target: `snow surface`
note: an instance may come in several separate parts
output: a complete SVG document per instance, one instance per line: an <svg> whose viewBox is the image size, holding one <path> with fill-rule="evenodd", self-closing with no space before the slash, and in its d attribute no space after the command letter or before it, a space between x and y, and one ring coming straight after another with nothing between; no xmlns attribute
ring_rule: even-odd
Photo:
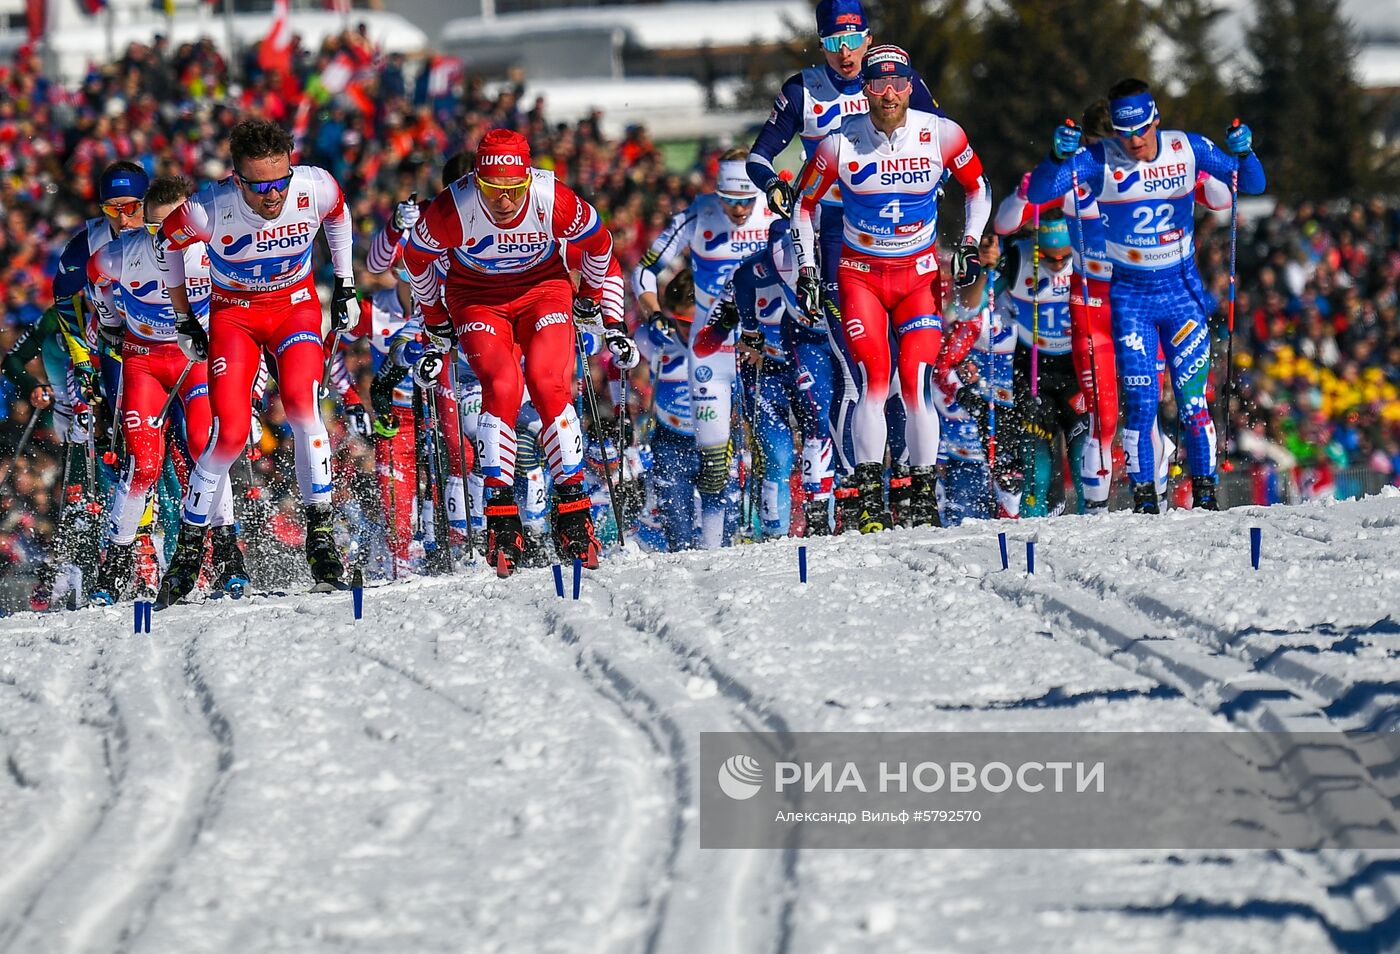
<svg viewBox="0 0 1400 954"><path fill-rule="evenodd" d="M587 577L580 602L557 599L549 570L498 581L483 568L367 590L364 621L353 622L348 594L223 600L156 613L152 636L131 636L130 606L5 618L0 632L0 952L591 952L1272 951L1377 950L1400 944L1400 859L1362 850L1247 852L1089 851L699 851L695 773L702 730L1083 730L1400 729L1399 493L1358 502L1147 517L1065 518L810 541L811 583L796 581L796 540L674 557L624 552ZM1400 797L1400 767L1367 767L1376 785ZM1263 526L1264 566L1249 569L1247 527ZM996 530L1010 531L1012 570L1000 571ZM1024 574L1024 540L1038 539L1036 576Z"/></svg>

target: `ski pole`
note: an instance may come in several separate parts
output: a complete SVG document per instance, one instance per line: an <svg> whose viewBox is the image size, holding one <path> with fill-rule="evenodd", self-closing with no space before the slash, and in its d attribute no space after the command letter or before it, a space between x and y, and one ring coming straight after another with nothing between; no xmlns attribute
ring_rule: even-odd
<svg viewBox="0 0 1400 954"><path fill-rule="evenodd" d="M8 484L16 463L26 450L42 411L37 408L32 408L30 419L24 430L13 454L7 465L4 475L0 477L0 490L6 488Z"/></svg>
<svg viewBox="0 0 1400 954"><path fill-rule="evenodd" d="M1039 235L1040 219L1040 207L1037 203L1033 208L1033 230L1032 251L1033 281L1032 295L1033 311L1033 327L1030 372L1030 391L1032 398L1038 398L1038 373L1039 303L1040 285L1039 281L1040 247Z"/></svg>
<svg viewBox="0 0 1400 954"><path fill-rule="evenodd" d="M1073 208L1077 231L1080 262L1081 293L1083 301L1083 313L1085 317L1089 357L1091 386L1093 393L1093 410L1092 419L1098 424L1097 418L1101 412L1100 393L1098 384L1093 322L1093 313L1091 309L1089 287L1089 264L1086 251L1084 222L1082 217L1079 196L1079 179L1076 167L1072 166L1072 186ZM1099 441L1099 465L1098 476L1102 478L1109 473L1105 464L1103 442ZM1073 125L1073 119L1067 119L1066 124Z"/></svg>
<svg viewBox="0 0 1400 954"><path fill-rule="evenodd" d="M1235 319L1237 271L1238 191L1238 159L1237 166L1231 175L1231 210L1229 266L1229 298L1228 303L1226 379L1224 391L1223 424L1224 437L1220 445L1221 458L1228 452L1231 426L1231 400L1234 382L1233 367L1233 331ZM1241 125L1240 118L1235 118L1231 128Z"/></svg>
<svg viewBox="0 0 1400 954"><path fill-rule="evenodd" d="M618 531L619 546L625 548L626 540L623 530L624 526L614 490L612 476L609 469L606 451L606 439L601 427L601 422L598 415L597 400L588 371L587 355L584 347L582 333L576 329L576 344L581 368L583 372L580 377L581 399L587 403L590 421L589 426L594 440L598 443L603 463L602 469L608 493L610 505Z"/></svg>
<svg viewBox="0 0 1400 954"><path fill-rule="evenodd" d="M448 372L451 395L450 399L456 403L457 411L456 415L459 447L459 464L461 475L466 522L467 556L469 561L474 558L475 541L471 510L471 501L468 487L469 471L467 464L467 443L469 439L464 427L463 412L457 378L457 354L450 354L448 361Z"/></svg>
<svg viewBox="0 0 1400 954"><path fill-rule="evenodd" d="M159 430L163 428L170 410L175 400L179 395L184 383L194 364L194 359L188 359L185 365L166 398L153 424L154 429Z"/></svg>

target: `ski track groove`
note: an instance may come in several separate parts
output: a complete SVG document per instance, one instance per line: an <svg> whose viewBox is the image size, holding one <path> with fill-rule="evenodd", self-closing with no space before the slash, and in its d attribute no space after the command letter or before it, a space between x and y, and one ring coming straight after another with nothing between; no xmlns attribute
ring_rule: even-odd
<svg viewBox="0 0 1400 954"><path fill-rule="evenodd" d="M1122 667L1180 691L1188 701L1249 730L1335 731L1342 738L1346 728L1333 722L1316 690L1272 672L1260 673L1257 659L1231 645L1234 640L1146 635L1135 639L1129 631L1098 621L1055 596L1056 586L1074 584L1105 603L1115 599L1128 612L1137 612L1165 628L1191 628L1220 637L1220 630L1212 623L1149 595L1125 595L1103 579L1103 574L1074 570L1056 573L1056 560L1041 559L1036 577L1017 577L1006 571L988 573L984 584L1010 603L1055 617L1071 632L1066 635ZM1339 923L1333 913L1313 904L1258 899L1226 903L1182 896L1165 905L1121 907L1120 912L1147 915L1206 917L1302 916L1317 922L1341 951L1388 951L1400 938L1400 861L1361 849L1334 849L1323 852L1300 852L1313 863L1301 867L1327 896L1341 899L1352 916L1350 925ZM1185 681L1161 660L1144 659L1136 649L1146 641L1169 648L1184 641L1198 651L1233 663L1245 670L1237 688L1217 682L1210 693ZM1134 568L1166 577L1171 573L1150 553L1134 561ZM1384 795L1365 762L1358 758L1366 774L1360 782ZM1281 690L1260 687L1259 676L1279 684ZM1074 629L1094 632L1085 638L1071 635ZM1334 541L1306 539L1332 548ZM1344 560L1349 557L1333 554L1333 559ZM1211 547L1227 546L1213 541Z"/></svg>

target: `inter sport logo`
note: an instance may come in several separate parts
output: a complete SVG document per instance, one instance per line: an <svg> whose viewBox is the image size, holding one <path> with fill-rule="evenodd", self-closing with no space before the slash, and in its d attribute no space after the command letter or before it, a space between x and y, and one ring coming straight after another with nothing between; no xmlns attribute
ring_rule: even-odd
<svg viewBox="0 0 1400 954"><path fill-rule="evenodd" d="M719 785L724 794L735 800L745 800L754 796L759 792L763 778L761 765L751 755L732 756L723 763L718 773Z"/></svg>

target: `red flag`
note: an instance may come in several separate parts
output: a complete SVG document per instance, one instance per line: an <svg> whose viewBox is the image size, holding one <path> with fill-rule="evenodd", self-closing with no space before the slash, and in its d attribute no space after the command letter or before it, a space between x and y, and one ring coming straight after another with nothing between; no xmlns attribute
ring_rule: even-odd
<svg viewBox="0 0 1400 954"><path fill-rule="evenodd" d="M278 71L287 72L291 70L291 32L289 26L289 0L274 0L274 18L268 33L259 45L258 60L259 67L266 72Z"/></svg>
<svg viewBox="0 0 1400 954"><path fill-rule="evenodd" d="M27 0L26 6L28 33L28 38L31 43L43 37L46 32L46 16L47 0Z"/></svg>

